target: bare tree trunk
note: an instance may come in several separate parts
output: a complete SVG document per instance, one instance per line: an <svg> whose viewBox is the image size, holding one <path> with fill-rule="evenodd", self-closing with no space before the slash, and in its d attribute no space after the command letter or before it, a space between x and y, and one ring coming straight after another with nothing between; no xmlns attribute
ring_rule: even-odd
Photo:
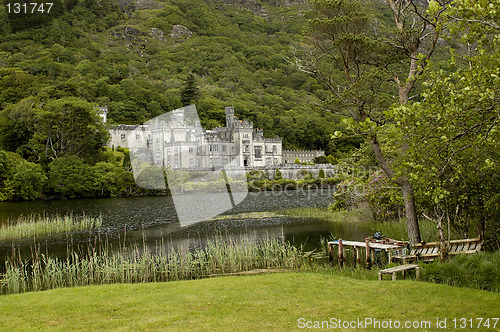
<svg viewBox="0 0 500 332"><path fill-rule="evenodd" d="M417 243L421 242L421 238L419 226L416 214L416 210L415 201L413 193L413 188L411 184L408 180L404 179L398 179L401 190L403 196L405 208L406 221L409 240L412 243Z"/></svg>
<svg viewBox="0 0 500 332"><path fill-rule="evenodd" d="M447 260L448 252L448 248L446 243L444 234L443 223L442 221L444 217L444 213L442 215L438 217L438 224L437 226L439 234L439 238L440 254L441 260L443 261Z"/></svg>
<svg viewBox="0 0 500 332"><path fill-rule="evenodd" d="M480 241L483 241L484 239L485 224L486 222L484 216L482 216L480 217L479 230L479 235Z"/></svg>

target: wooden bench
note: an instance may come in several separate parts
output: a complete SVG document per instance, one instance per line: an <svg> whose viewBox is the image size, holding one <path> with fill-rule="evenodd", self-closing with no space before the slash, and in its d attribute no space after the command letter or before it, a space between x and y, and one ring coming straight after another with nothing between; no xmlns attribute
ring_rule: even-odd
<svg viewBox="0 0 500 332"><path fill-rule="evenodd" d="M414 264L405 264L407 265L403 265L385 269L379 271L378 274L378 279L382 281L382 275L385 274L392 274L392 280L395 281L396 279L396 273L401 271L403 275L403 279L404 277L404 271L414 269L416 269L416 279L420 281L420 268L418 265Z"/></svg>
<svg viewBox="0 0 500 332"><path fill-rule="evenodd" d="M413 244L408 255L396 255L392 258L399 259L404 263L417 260L425 262L431 262L440 256L440 242L429 242L431 243L417 244ZM469 239L453 240L449 241L449 248L448 255L452 256L455 255L476 253L481 250L482 242L478 237L473 239Z"/></svg>

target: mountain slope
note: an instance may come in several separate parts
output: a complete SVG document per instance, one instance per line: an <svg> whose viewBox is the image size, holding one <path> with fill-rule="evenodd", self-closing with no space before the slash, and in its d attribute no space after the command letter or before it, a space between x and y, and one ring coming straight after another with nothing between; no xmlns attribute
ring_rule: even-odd
<svg viewBox="0 0 500 332"><path fill-rule="evenodd" d="M31 96L41 105L50 100L73 96L98 105L108 105L110 123L139 123L180 106L180 91L189 72L194 74L202 95L196 102L204 126L209 128L224 123L224 106L234 105L237 115L254 121L255 126L264 127L266 136L283 136L286 148L328 148L329 136L340 127L335 116L321 112L314 106L328 95L316 80L299 71L285 59L292 55L291 45L300 39L307 23L303 15L308 6L301 1L232 1L228 0L197 2L178 0L142 0L134 3L84 0L50 20L37 27L9 33L0 38L0 108L6 109ZM3 22L11 23L6 17L2 17Z"/></svg>

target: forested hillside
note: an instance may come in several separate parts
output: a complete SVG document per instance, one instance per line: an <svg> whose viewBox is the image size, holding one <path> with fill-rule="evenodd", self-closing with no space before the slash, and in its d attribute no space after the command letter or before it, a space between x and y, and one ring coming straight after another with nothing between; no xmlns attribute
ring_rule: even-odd
<svg viewBox="0 0 500 332"><path fill-rule="evenodd" d="M238 116L254 121L255 127L264 127L266 137L278 135L284 139L285 148L327 149L328 153L337 154L351 150L358 142L354 139L346 139L330 143L330 134L342 128L338 117L320 110L317 105L329 95L315 79L299 71L285 59L292 57L292 44L300 39L308 25L304 15L309 6L302 1L232 1L146 0L129 3L122 1L88 0L55 2L51 17L39 13L40 23L33 18L28 22L17 16L1 11L0 66L0 106L2 110L0 148L20 153L24 158L38 160L36 144L44 144L43 138L33 138L38 117L52 101L76 98L71 101L109 107L109 123L141 123L160 114L182 106L181 92L189 74L193 74L200 93L195 100L203 125L208 128L224 124L224 106L234 106Z"/></svg>

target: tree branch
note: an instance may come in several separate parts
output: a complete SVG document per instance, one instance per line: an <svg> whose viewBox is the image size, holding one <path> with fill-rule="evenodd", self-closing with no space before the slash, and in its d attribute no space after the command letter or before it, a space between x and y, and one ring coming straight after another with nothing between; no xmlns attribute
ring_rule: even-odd
<svg viewBox="0 0 500 332"><path fill-rule="evenodd" d="M488 26L497 30L500 30L500 25L490 21L479 20L475 19L465 19L452 16L451 18L456 21L460 22L473 23L480 23L480 24Z"/></svg>

